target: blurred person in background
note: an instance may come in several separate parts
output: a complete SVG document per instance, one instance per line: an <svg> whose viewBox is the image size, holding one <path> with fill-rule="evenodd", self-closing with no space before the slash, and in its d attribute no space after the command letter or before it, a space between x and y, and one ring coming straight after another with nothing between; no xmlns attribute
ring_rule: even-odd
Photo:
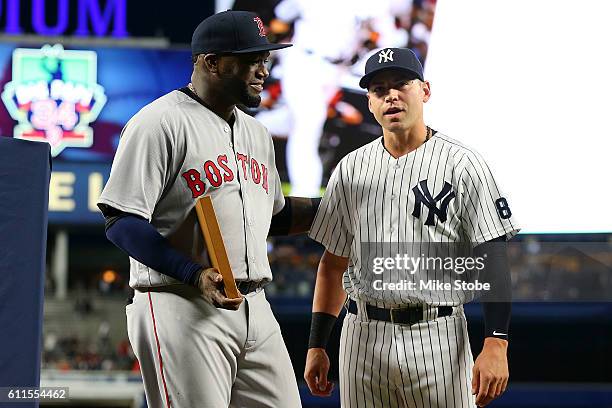
<svg viewBox="0 0 612 408"><path fill-rule="evenodd" d="M436 3L435 0L423 0L419 7L415 7L413 11L414 15L413 22L410 28L410 35L409 48L414 50L422 64L424 62L427 55L431 32L433 26L435 7Z"/></svg>
<svg viewBox="0 0 612 408"><path fill-rule="evenodd" d="M412 1L384 0L374 2L363 0L283 0L275 8L276 17L285 22L294 24L293 47L282 58L281 82L283 95L291 117L279 121L280 116L275 116L276 122L269 126L284 128L290 123L286 154L286 161L293 196L320 197L323 168L319 152L319 144L330 102L339 90L341 76L348 70L364 41L368 40L373 31L378 46L406 46L408 39L406 31L396 27L394 13L408 13ZM367 26L371 31L363 29Z"/></svg>

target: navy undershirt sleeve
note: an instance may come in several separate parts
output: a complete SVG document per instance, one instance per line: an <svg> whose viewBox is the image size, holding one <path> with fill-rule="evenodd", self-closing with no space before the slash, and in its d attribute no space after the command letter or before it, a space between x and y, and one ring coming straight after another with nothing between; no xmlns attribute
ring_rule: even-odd
<svg viewBox="0 0 612 408"><path fill-rule="evenodd" d="M107 222L106 235L110 241L133 258L145 265L159 272L196 287L202 266L194 262L186 256L170 246L169 242L146 220L133 214L122 213L112 215L111 222Z"/></svg>
<svg viewBox="0 0 612 408"><path fill-rule="evenodd" d="M282 210L272 217L269 230L268 236L275 236L290 235L294 221L294 217L299 217L309 219L314 219L321 201L321 197L315 198L310 198L310 207L299 206L303 210L296 212L294 212L292 201L293 197L285 197L285 204Z"/></svg>
<svg viewBox="0 0 612 408"><path fill-rule="evenodd" d="M291 197L285 197L285 204L281 211L272 217L269 230L268 236L275 236L288 235L291 228L292 218L293 217Z"/></svg>
<svg viewBox="0 0 612 408"><path fill-rule="evenodd" d="M476 257L486 254L485 273L485 281L489 282L494 290L484 295L481 300L483 312L485 331L485 337L493 337L508 340L511 314L511 279L507 254L507 245L505 237L500 237L484 243L475 248L474 253Z"/></svg>

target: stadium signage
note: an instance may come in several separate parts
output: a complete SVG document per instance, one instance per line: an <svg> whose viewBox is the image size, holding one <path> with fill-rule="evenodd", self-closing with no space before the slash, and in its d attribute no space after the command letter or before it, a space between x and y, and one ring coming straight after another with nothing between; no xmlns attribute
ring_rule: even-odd
<svg viewBox="0 0 612 408"><path fill-rule="evenodd" d="M51 46L46 45L39 49L15 49L13 53L12 74L12 81L6 84L1 98L12 118L18 122L13 131L14 138L50 143L52 156L57 156L67 147L90 147L93 143L93 130L89 125L95 121L106 102L104 90L97 82L97 55L94 51L66 50L60 45Z"/></svg>
<svg viewBox="0 0 612 408"><path fill-rule="evenodd" d="M1 8L2 3L6 4L4 10L0 9L0 13L4 15L6 23L4 30L5 34L21 34L32 31L40 35L67 35L70 13L75 8L69 9L69 0L31 0L27 1L15 0L8 0L0 3ZM88 36L93 35L97 37L108 36L120 38L128 36L126 24L126 0L78 0L76 11L76 29L73 34L79 36ZM26 26L25 31L23 26L20 11L23 3L27 3L26 7L32 10L32 17L31 26ZM52 23L48 22L46 18L48 14L57 15L56 21ZM50 12L48 7L57 7L57 13Z"/></svg>
<svg viewBox="0 0 612 408"><path fill-rule="evenodd" d="M99 224L105 222L96 204L105 184L109 178L111 165L98 163L71 163L58 160L53 162L53 170L51 175L49 193L49 222L53 224L68 224L72 225L87 224Z"/></svg>
<svg viewBox="0 0 612 408"><path fill-rule="evenodd" d="M0 7L0 13L4 14L5 26L4 33L15 35L33 31L37 34L47 36L68 35L70 11L75 12L74 8L69 7L70 0L28 0L9 0L0 3L6 4L3 11ZM76 10L76 28L72 35L81 36L94 36L98 37L107 36L118 38L128 37L126 17L126 0L78 0ZM31 26L24 29L20 18L22 7L26 7L31 10ZM52 23L45 18L49 15L57 15L56 21ZM50 12L49 7L57 7L56 13Z"/></svg>

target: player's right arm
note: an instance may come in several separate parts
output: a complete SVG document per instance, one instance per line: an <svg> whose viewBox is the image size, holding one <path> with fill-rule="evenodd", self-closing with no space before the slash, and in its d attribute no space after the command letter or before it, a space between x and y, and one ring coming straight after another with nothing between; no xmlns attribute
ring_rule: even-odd
<svg viewBox="0 0 612 408"><path fill-rule="evenodd" d="M153 225L143 218L134 214L126 213L104 204L99 204L106 220L106 235L109 240L132 258L149 267L185 283L190 284L200 289L205 300L217 307L236 311L243 299L239 298L233 299L227 298L223 291L223 280L219 272L213 268L204 269L201 265L195 263L189 258L172 247L166 238L161 235Z"/></svg>
<svg viewBox="0 0 612 408"><path fill-rule="evenodd" d="M323 245L326 249L320 261L317 273L313 303L313 311L308 353L304 377L312 394L319 396L329 396L333 388L333 384L327 380L327 374L330 366L329 359L325 350L326 345L346 297L342 282L342 277L348 266L353 242L353 236L349 213L351 206L349 202L349 180L345 172L346 161L341 161L334 171L331 177L312 225L309 236Z"/></svg>
<svg viewBox="0 0 612 408"><path fill-rule="evenodd" d="M123 129L108 181L98 201L98 206L106 218L106 234L108 239L134 259L151 268L181 281L198 287L208 301L218 307L237 309L241 300L231 301L219 289L219 274L214 270L205 270L183 254L173 248L166 238L162 236L151 222L155 208L168 182L172 180L171 158L176 149L173 134L168 123L160 112L152 108L145 108L134 116Z"/></svg>
<svg viewBox="0 0 612 408"><path fill-rule="evenodd" d="M336 255L326 250L321 259L318 267L312 309L313 313L326 313L337 317L339 314L346 299L346 295L342 283L342 277L348 266L349 262L348 258Z"/></svg>
<svg viewBox="0 0 612 408"><path fill-rule="evenodd" d="M346 294L342 285L342 276L349 263L348 258L336 255L326 250L320 261L317 273L313 303L313 310L310 336L304 378L312 394L319 396L330 396L334 385L326 379L330 366L330 362L325 348L338 316L346 299Z"/></svg>

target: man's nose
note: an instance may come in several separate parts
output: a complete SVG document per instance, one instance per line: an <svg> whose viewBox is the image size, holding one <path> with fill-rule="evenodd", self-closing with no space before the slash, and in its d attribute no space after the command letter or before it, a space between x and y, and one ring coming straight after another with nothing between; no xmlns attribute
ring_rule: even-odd
<svg viewBox="0 0 612 408"><path fill-rule="evenodd" d="M265 63L261 63L256 73L257 77L260 78L265 79L269 76L269 72Z"/></svg>
<svg viewBox="0 0 612 408"><path fill-rule="evenodd" d="M388 102L398 100L398 96L399 92L395 89L391 88L387 93L385 96L385 101Z"/></svg>

